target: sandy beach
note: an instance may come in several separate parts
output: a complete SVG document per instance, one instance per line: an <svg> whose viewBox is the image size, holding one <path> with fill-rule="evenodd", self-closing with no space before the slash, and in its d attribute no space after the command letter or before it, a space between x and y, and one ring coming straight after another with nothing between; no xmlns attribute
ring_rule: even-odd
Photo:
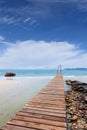
<svg viewBox="0 0 87 130"><path fill-rule="evenodd" d="M0 128L13 116L14 116L16 112L20 110L25 103L27 103L27 101L31 100L43 87L53 78L49 76L50 77L45 76L47 77L17 77L12 80L7 79L5 78L1 78L0 81Z"/></svg>

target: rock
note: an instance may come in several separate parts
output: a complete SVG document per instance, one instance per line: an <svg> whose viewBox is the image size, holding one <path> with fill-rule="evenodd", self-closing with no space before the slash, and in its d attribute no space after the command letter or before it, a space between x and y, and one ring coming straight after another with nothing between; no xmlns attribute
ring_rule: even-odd
<svg viewBox="0 0 87 130"><path fill-rule="evenodd" d="M76 111L76 107L73 106L72 105L68 111L69 114L74 114L78 111Z"/></svg>
<svg viewBox="0 0 87 130"><path fill-rule="evenodd" d="M71 85L71 80L66 80L66 84L69 85Z"/></svg>
<svg viewBox="0 0 87 130"><path fill-rule="evenodd" d="M87 101L87 96L84 96L84 99L86 103Z"/></svg>
<svg viewBox="0 0 87 130"><path fill-rule="evenodd" d="M80 122L78 125L78 130L84 130L84 124L83 126Z"/></svg>
<svg viewBox="0 0 87 130"><path fill-rule="evenodd" d="M68 116L67 116L69 123L68 121L69 126L68 124L70 130L87 130L87 83L83 83L78 81L74 81L68 80L66 83L71 86L71 92L70 90L67 94L66 92L66 104Z"/></svg>
<svg viewBox="0 0 87 130"><path fill-rule="evenodd" d="M87 110L87 104L84 104L84 110Z"/></svg>
<svg viewBox="0 0 87 130"><path fill-rule="evenodd" d="M87 93L87 90L85 89L84 88L84 93Z"/></svg>
<svg viewBox="0 0 87 130"><path fill-rule="evenodd" d="M79 128L79 130L84 130L84 128Z"/></svg>
<svg viewBox="0 0 87 130"><path fill-rule="evenodd" d="M84 112L87 116L87 110L84 110Z"/></svg>
<svg viewBox="0 0 87 130"><path fill-rule="evenodd" d="M78 119L77 115L73 115L75 116L70 117L71 122L72 121L76 121Z"/></svg>
<svg viewBox="0 0 87 130"><path fill-rule="evenodd" d="M80 84L82 83L76 80L72 81L71 82L72 85Z"/></svg>
<svg viewBox="0 0 87 130"><path fill-rule="evenodd" d="M87 130L87 124L84 125L84 130Z"/></svg>
<svg viewBox="0 0 87 130"><path fill-rule="evenodd" d="M84 105L81 103L80 105L79 103L79 108L80 110L84 109Z"/></svg>
<svg viewBox="0 0 87 130"><path fill-rule="evenodd" d="M70 103L65 105L68 107L72 106L71 105Z"/></svg>
<svg viewBox="0 0 87 130"><path fill-rule="evenodd" d="M80 92L84 91L84 88L80 85L77 87L78 91L82 91Z"/></svg>

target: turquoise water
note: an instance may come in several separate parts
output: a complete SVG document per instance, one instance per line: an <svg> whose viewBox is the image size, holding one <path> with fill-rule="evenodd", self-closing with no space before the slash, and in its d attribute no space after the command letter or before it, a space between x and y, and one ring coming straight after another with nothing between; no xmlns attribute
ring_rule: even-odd
<svg viewBox="0 0 87 130"><path fill-rule="evenodd" d="M16 76L18 77L22 77L33 76L31 77L36 76L34 77L39 76L53 76L57 74L57 70L13 70L7 69L9 70L0 70L0 77L4 77L5 73L8 72L12 72L16 73ZM77 69L73 70L62 70L63 75L66 76L86 76L87 74L87 69L82 69L84 70L80 69L75 70Z"/></svg>

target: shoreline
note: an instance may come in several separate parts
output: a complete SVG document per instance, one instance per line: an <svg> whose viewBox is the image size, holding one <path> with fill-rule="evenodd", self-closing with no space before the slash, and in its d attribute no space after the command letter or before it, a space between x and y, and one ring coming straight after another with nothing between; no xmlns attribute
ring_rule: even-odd
<svg viewBox="0 0 87 130"><path fill-rule="evenodd" d="M14 80L15 79L21 79L34 78L53 78L55 76L16 76L11 78ZM0 80L5 79L3 80L7 79L6 80L10 77L5 77L1 76L0 79Z"/></svg>
<svg viewBox="0 0 87 130"><path fill-rule="evenodd" d="M71 86L71 90L67 91L66 96L66 101L67 115L67 119L68 129L71 130L81 130L79 129L83 130L87 130L87 83L85 83L77 81L67 80L66 83L67 85Z"/></svg>
<svg viewBox="0 0 87 130"><path fill-rule="evenodd" d="M56 76L54 75L35 75L31 76L33 75L29 76L27 76L21 75L23 76L17 76L17 75L12 78L43 78L48 77L46 78L51 77L52 77L52 78ZM79 78L84 77L82 78L87 78L87 75L65 75L62 73L64 78L71 78L69 77L74 78ZM6 79L8 77L2 76L0 74L0 79ZM57 74L56 73L56 75L57 75Z"/></svg>

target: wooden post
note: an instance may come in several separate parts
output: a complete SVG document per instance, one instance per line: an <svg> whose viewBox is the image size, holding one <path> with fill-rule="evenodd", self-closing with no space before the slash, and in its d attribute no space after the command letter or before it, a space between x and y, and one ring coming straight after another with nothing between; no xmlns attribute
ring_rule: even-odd
<svg viewBox="0 0 87 130"><path fill-rule="evenodd" d="M61 63L58 67L57 71L57 75L59 73L61 73Z"/></svg>
<svg viewBox="0 0 87 130"><path fill-rule="evenodd" d="M61 63L59 67L60 68L59 71L61 74Z"/></svg>

